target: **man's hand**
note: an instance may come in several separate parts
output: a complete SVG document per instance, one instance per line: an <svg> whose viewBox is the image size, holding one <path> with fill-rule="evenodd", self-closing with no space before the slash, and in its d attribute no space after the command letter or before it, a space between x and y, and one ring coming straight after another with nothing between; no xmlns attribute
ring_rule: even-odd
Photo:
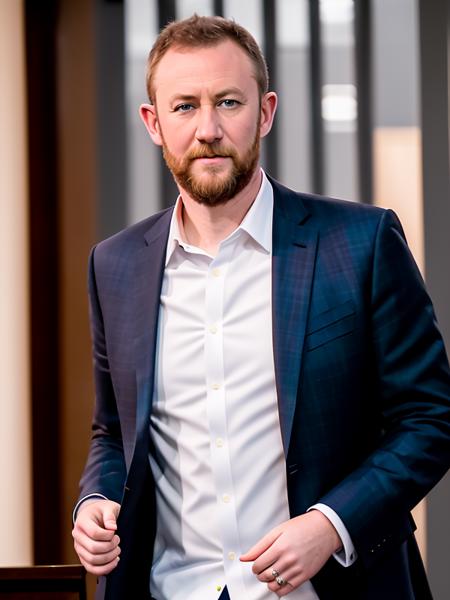
<svg viewBox="0 0 450 600"><path fill-rule="evenodd" d="M240 557L241 561L254 561L252 569L259 580L268 584L268 588L280 597L288 594L315 575L321 568L333 553L337 551L342 545L340 538L330 521L319 510L313 510L305 514L289 520L276 527L260 540L246 553ZM280 585L276 580L272 571L276 572L285 582Z"/></svg>
<svg viewBox="0 0 450 600"><path fill-rule="evenodd" d="M119 538L115 533L117 526L116 522L120 509L120 504L108 500L100 499L98 500L87 500L80 506L72 533L74 540L74 547L79 557L80 561L87 571L95 575L105 575L112 571L118 564L120 551Z"/></svg>

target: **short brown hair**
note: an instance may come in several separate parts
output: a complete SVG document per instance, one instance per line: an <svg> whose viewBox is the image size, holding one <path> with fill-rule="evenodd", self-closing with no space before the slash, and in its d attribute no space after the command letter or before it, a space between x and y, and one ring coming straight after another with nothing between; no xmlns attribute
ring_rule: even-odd
<svg viewBox="0 0 450 600"><path fill-rule="evenodd" d="M251 34L244 28L232 20L216 16L199 16L195 14L189 18L169 23L160 33L149 54L147 65L147 73L146 77L147 91L150 101L154 101L153 79L156 67L166 52L172 47L185 48L196 48L214 46L229 39L242 48L252 61L255 71L255 77L261 96L268 91L268 71L265 59L257 43Z"/></svg>

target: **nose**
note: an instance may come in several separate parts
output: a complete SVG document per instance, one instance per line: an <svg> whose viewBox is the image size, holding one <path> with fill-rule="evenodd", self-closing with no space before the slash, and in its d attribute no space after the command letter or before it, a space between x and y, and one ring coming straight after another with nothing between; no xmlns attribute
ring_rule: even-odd
<svg viewBox="0 0 450 600"><path fill-rule="evenodd" d="M219 118L214 106L209 105L201 107L198 111L198 117L196 133L196 139L200 142L210 144L221 139L223 135L223 133Z"/></svg>

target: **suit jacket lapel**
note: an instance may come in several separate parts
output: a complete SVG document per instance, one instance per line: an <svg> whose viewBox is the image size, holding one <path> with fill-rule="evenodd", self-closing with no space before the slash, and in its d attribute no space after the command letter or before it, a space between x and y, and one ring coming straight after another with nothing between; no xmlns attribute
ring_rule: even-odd
<svg viewBox="0 0 450 600"><path fill-rule="evenodd" d="M155 360L158 320L161 288L164 270L167 241L172 211L166 211L145 235L145 246L140 251L136 258L134 276L135 287L132 292L133 296L133 307L135 327L135 335L134 352L136 368L137 388L136 423L136 439L141 439L141 435L148 426L148 421L151 410L155 369Z"/></svg>
<svg viewBox="0 0 450 600"><path fill-rule="evenodd" d="M273 315L274 357L281 429L285 456L288 452L297 397L302 354L311 293L316 253L318 233L309 220L309 215L297 195L273 182L274 193L273 242L272 274L273 280L272 291Z"/></svg>

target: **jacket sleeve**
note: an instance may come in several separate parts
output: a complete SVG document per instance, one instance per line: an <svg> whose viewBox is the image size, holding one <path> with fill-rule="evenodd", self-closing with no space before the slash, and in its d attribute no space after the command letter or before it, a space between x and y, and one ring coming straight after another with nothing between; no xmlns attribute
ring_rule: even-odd
<svg viewBox="0 0 450 600"><path fill-rule="evenodd" d="M377 395L383 420L383 432L378 445L365 461L323 497L319 501L334 509L347 527L360 558L367 564L392 544L402 542L411 532L408 513L428 492L446 472L450 463L450 372L443 342L437 326L433 308L418 270L407 246L400 224L393 211L386 211L381 218L376 237L373 254L371 297L371 318L373 355L378 381Z"/></svg>
<svg viewBox="0 0 450 600"><path fill-rule="evenodd" d="M117 502L121 502L126 475L126 471L120 423L116 400L110 373L102 312L97 289L94 258L95 252L94 247L89 260L89 278L88 282L89 290L90 314L96 400L92 428L92 438L87 462L80 483L80 499L92 494L99 494Z"/></svg>

